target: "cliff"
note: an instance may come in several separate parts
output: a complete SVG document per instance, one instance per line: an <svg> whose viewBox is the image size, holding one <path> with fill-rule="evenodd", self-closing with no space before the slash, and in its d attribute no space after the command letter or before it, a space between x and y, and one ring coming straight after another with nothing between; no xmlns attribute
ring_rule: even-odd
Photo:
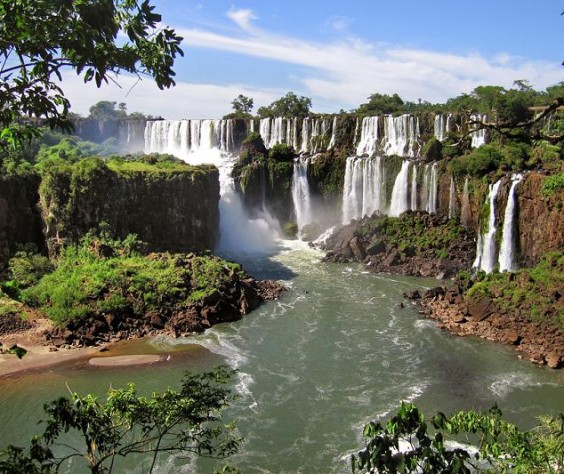
<svg viewBox="0 0 564 474"><path fill-rule="evenodd" d="M537 173L529 173L521 182L517 189L519 212L519 246L521 258L521 263L525 266L531 266L537 263L545 253L564 249L564 187L550 193L544 193L543 188L548 176Z"/></svg>
<svg viewBox="0 0 564 474"><path fill-rule="evenodd" d="M25 173L0 174L0 264L5 263L16 250L18 246L27 243L34 243L39 252L45 249L45 240L42 233L41 217L37 204L39 200L38 190L40 179L38 175L32 172Z"/></svg>
<svg viewBox="0 0 564 474"><path fill-rule="evenodd" d="M76 242L90 229L99 227L102 222L107 223L117 237L122 238L133 232L154 251L198 251L213 249L218 236L219 216L219 181L217 168L209 166L193 167L180 163L159 166L135 162L105 162L99 159L87 159L72 165L62 164L50 167L44 173L40 188L40 206L45 227L44 231L50 254L55 254L65 242Z"/></svg>

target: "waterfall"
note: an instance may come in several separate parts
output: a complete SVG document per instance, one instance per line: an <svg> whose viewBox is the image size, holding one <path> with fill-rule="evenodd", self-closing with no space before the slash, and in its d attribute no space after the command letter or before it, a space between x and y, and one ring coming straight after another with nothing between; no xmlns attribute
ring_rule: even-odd
<svg viewBox="0 0 564 474"><path fill-rule="evenodd" d="M171 121L147 121L145 131L145 152L171 153L190 164L212 164L218 167L220 183L220 239L217 250L221 252L248 252L263 251L272 246L279 235L278 223L265 212L258 219L250 219L236 190L231 174L236 158L230 153L233 145L233 125L231 120L193 120Z"/></svg>
<svg viewBox="0 0 564 474"><path fill-rule="evenodd" d="M501 243L499 257L499 271L502 272L506 271L511 272L515 271L517 268L515 256L515 225L517 206L517 196L516 189L523 176L521 174L517 174L512 177L512 183L509 191L506 208L505 209Z"/></svg>
<svg viewBox="0 0 564 474"><path fill-rule="evenodd" d="M334 116L333 119L331 129L331 138L329 144L328 149L333 149L336 143L337 119L337 116Z"/></svg>
<svg viewBox="0 0 564 474"><path fill-rule="evenodd" d="M397 117L389 115L384 117L384 127L383 150L388 155L393 155L414 157L416 153L416 147L418 136L416 132L416 122L414 117L408 113Z"/></svg>
<svg viewBox="0 0 564 474"><path fill-rule="evenodd" d="M302 125L302 129L301 144L300 153L306 153L309 151L310 133L310 118L307 117L303 119Z"/></svg>
<svg viewBox="0 0 564 474"><path fill-rule="evenodd" d="M486 143L487 137L486 129L479 130L470 132L471 138L471 146L474 148L480 147ZM487 120L487 115L483 114L472 114L470 117L471 120L480 121L482 122ZM475 125L471 127L474 129L477 127Z"/></svg>
<svg viewBox="0 0 564 474"><path fill-rule="evenodd" d="M434 135L439 141L443 141L450 130L450 125L452 114L436 114L434 121Z"/></svg>
<svg viewBox="0 0 564 474"><path fill-rule="evenodd" d="M424 169L422 193L423 199L422 208L430 213L437 213L438 187L438 163L434 163L432 164L426 164Z"/></svg>
<svg viewBox="0 0 564 474"><path fill-rule="evenodd" d="M346 224L352 220L361 218L366 215L370 216L376 211L384 211L385 207L385 170L383 166L383 159L379 156L372 158L366 158L348 157L346 164L343 197L343 216L342 223Z"/></svg>
<svg viewBox="0 0 564 474"><path fill-rule="evenodd" d="M396 217L407 210L409 207L408 197L409 185L409 172L410 162L404 159L401 169L396 178L392 192L390 210L389 215Z"/></svg>
<svg viewBox="0 0 564 474"><path fill-rule="evenodd" d="M312 222L311 202L309 185L307 175L307 171L309 160L299 160L294 163L294 167L292 183L292 195L298 229L300 230L307 224Z"/></svg>
<svg viewBox="0 0 564 474"><path fill-rule="evenodd" d="M262 138L266 148L271 148L275 145L280 144L286 144L298 149L298 118L289 118L277 117L275 118L265 118L260 120L259 127L259 132Z"/></svg>
<svg viewBox="0 0 564 474"><path fill-rule="evenodd" d="M461 202L461 224L466 227L468 227L470 216L470 210L469 187L469 180L467 176L464 182L462 199Z"/></svg>
<svg viewBox="0 0 564 474"><path fill-rule="evenodd" d="M457 206L456 195L456 187L455 182L453 177L451 176L450 182L449 195L449 210L448 215L449 219L452 219L456 217Z"/></svg>
<svg viewBox="0 0 564 474"><path fill-rule="evenodd" d="M205 153L217 150L226 153L232 152L234 148L233 120L169 120L147 121L145 128L145 152L169 153L181 157L196 153Z"/></svg>
<svg viewBox="0 0 564 474"><path fill-rule="evenodd" d="M377 148L378 140L378 125L379 117L376 116L372 117L363 117L360 129L360 140L357 146L356 153L357 156L367 155L369 156L373 155Z"/></svg>
<svg viewBox="0 0 564 474"><path fill-rule="evenodd" d="M410 205L411 210L416 210L418 209L417 202L418 189L417 182L418 166L415 162L412 167L411 191L411 207Z"/></svg>
<svg viewBox="0 0 564 474"><path fill-rule="evenodd" d="M480 269L488 273L490 273L494 271L497 261L497 248L496 235L497 231L496 227L495 210L495 203L501 182L498 180L497 182L489 186L489 192L488 196L489 204L489 209L488 228L486 233L482 237L482 243L483 247L480 265Z"/></svg>
<svg viewBox="0 0 564 474"><path fill-rule="evenodd" d="M479 269L481 268L481 264L483 256L483 240L481 232L477 232L477 238L476 257L474 262L472 266L472 268ZM480 221L479 226L481 226L481 222Z"/></svg>

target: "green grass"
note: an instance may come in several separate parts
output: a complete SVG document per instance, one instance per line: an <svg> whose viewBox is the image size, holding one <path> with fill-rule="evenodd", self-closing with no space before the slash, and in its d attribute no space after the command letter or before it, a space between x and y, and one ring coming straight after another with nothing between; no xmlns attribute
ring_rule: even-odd
<svg viewBox="0 0 564 474"><path fill-rule="evenodd" d="M564 329L564 254L560 252L547 254L535 267L523 270L515 274L505 273L494 273L487 275L481 275L482 279L474 284L468 292L468 296L484 295L495 300L496 304L500 309L514 314L519 310L529 316L531 320L539 322L548 321Z"/></svg>
<svg viewBox="0 0 564 474"><path fill-rule="evenodd" d="M165 161L150 163L144 161L122 160L111 160L107 162L108 168L113 171L119 173L191 173L197 172L202 169L202 166L194 166L178 161ZM207 168L205 165L203 168Z"/></svg>
<svg viewBox="0 0 564 474"><path fill-rule="evenodd" d="M74 318L79 318L94 314L113 313L141 316L152 310L182 309L224 288L235 273L238 277L244 275L240 266L210 255L178 254L150 254L145 256L131 252L114 251L112 256L104 258L95 252L91 242L85 242L82 247L72 246L65 250L56 269L33 286L21 292L21 298L28 305L39 309L56 323L63 324ZM120 241L112 241L114 245Z"/></svg>
<svg viewBox="0 0 564 474"><path fill-rule="evenodd" d="M559 174L548 176L546 178L541 189L541 194L546 197L550 196L557 192L564 190L564 173L559 173Z"/></svg>
<svg viewBox="0 0 564 474"><path fill-rule="evenodd" d="M361 232L366 236L370 236L374 239L379 239L391 244L401 252L415 255L442 258L448 258L450 246L461 238L466 231L454 220L450 220L444 225L429 225L430 221L428 216L419 214L404 214L399 217L391 217L383 216L371 219Z"/></svg>

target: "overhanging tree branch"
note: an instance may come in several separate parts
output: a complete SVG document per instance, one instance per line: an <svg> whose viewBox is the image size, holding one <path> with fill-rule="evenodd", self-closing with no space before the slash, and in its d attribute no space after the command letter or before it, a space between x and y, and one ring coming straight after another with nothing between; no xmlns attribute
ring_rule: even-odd
<svg viewBox="0 0 564 474"><path fill-rule="evenodd" d="M532 140L544 140L552 144L557 144L564 141L564 134L551 135L543 131L541 125L545 119L552 115L564 105L564 97L559 97L555 99L538 114L529 120L518 122L489 122L481 120L471 119L469 114L467 114L467 122L472 128L466 132L463 136L467 136L480 130L493 130L504 136L514 138L517 136L522 136Z"/></svg>

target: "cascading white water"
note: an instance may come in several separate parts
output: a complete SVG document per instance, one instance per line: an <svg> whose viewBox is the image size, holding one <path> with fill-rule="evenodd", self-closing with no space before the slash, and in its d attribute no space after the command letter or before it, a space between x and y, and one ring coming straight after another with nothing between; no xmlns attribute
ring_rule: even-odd
<svg viewBox="0 0 564 474"><path fill-rule="evenodd" d="M462 198L461 203L461 224L466 227L469 225L470 212L469 185L469 180L467 176L464 182Z"/></svg>
<svg viewBox="0 0 564 474"><path fill-rule="evenodd" d="M456 217L457 208L456 193L456 187L455 182L453 177L451 176L450 182L449 195L449 210L448 215L449 219L452 219Z"/></svg>
<svg viewBox="0 0 564 474"><path fill-rule="evenodd" d="M384 116L384 125L383 150L388 155L393 155L414 157L416 154L416 147L418 136L416 132L416 122L414 117L409 114L406 114L396 117L390 115Z"/></svg>
<svg viewBox="0 0 564 474"><path fill-rule="evenodd" d="M169 120L147 121L145 128L145 149L147 153L155 152L172 154L183 158L195 153L205 153L215 149L225 153L232 152L234 148L233 131L233 120Z"/></svg>
<svg viewBox="0 0 564 474"><path fill-rule="evenodd" d="M483 245L483 240L481 232L477 232L477 236L476 257L473 263L472 268L479 269L481 268L481 266L483 255L484 246ZM479 226L481 226L481 222L479 222Z"/></svg>
<svg viewBox="0 0 564 474"><path fill-rule="evenodd" d="M417 202L418 188L417 183L418 167L417 163L413 163L412 169L411 190L411 207L410 205L411 210L417 210L418 208Z"/></svg>
<svg viewBox="0 0 564 474"><path fill-rule="evenodd" d="M438 187L438 166L437 162L432 164L426 164L423 173L423 186L421 191L422 197L422 208L430 213L437 213Z"/></svg>
<svg viewBox="0 0 564 474"><path fill-rule="evenodd" d="M376 116L372 117L363 117L360 127L360 140L358 143L356 150L356 155L361 156L365 155L372 156L377 148L379 136L378 135L378 127L379 117Z"/></svg>
<svg viewBox="0 0 564 474"><path fill-rule="evenodd" d="M355 157L348 157L346 163L343 191L342 216L342 223L346 224L357 217L357 205L358 207L357 191L358 185L355 180L355 174L354 169L357 158Z"/></svg>
<svg viewBox="0 0 564 474"><path fill-rule="evenodd" d="M308 153L309 149L310 137L310 117L305 117L302 122L301 143L300 153L305 154L303 153Z"/></svg>
<svg viewBox="0 0 564 474"><path fill-rule="evenodd" d="M410 162L404 159L401 169L396 178L392 192L390 210L388 215L396 217L409 209L408 193L409 187L409 174Z"/></svg>
<svg viewBox="0 0 564 474"><path fill-rule="evenodd" d="M331 138L329 143L328 150L333 149L336 143L337 122L337 116L334 116L333 119L331 129Z"/></svg>
<svg viewBox="0 0 564 474"><path fill-rule="evenodd" d="M372 158L366 158L348 157L346 165L343 198L343 216L342 223L347 224L353 219L359 219L366 215L371 215L376 211L384 211L385 207L385 171L383 165L383 159L379 156Z"/></svg>
<svg viewBox="0 0 564 474"><path fill-rule="evenodd" d="M517 174L512 177L512 183L509 192L504 215L504 220L502 232L502 237L499 255L499 272L514 272L517 268L515 253L515 225L517 206L517 196L516 189L523 177L521 174Z"/></svg>
<svg viewBox="0 0 564 474"><path fill-rule="evenodd" d="M294 163L294 167L292 183L292 195L298 230L301 230L306 225L312 222L312 218L311 199L309 185L307 175L307 171L309 160L299 160Z"/></svg>
<svg viewBox="0 0 564 474"><path fill-rule="evenodd" d="M489 186L489 192L488 196L489 206L489 210L488 227L486 233L482 236L483 248L482 254L480 260L480 269L488 273L490 273L494 271L497 261L497 246L496 235L497 231L495 213L495 204L501 181L498 180L497 182Z"/></svg>
<svg viewBox="0 0 564 474"><path fill-rule="evenodd" d="M145 130L145 152L171 153L190 164L214 164L219 170L221 199L219 203L220 217L220 239L217 250L221 252L249 252L266 249L272 246L279 235L277 222L265 212L258 219L250 219L235 188L231 173L236 158L229 153L232 149L233 125L231 120L184 120L180 121L148 121Z"/></svg>
<svg viewBox="0 0 564 474"><path fill-rule="evenodd" d="M487 132L485 128L480 130L473 131L470 133L471 139L471 147L475 148L479 147L485 144L487 140ZM472 114L469 119L473 120L483 122L487 120L487 115L483 114ZM472 128L477 128L477 126L473 126Z"/></svg>
<svg viewBox="0 0 564 474"><path fill-rule="evenodd" d="M450 130L451 114L436 114L434 121L434 135L439 141L443 141L445 139L446 135Z"/></svg>

